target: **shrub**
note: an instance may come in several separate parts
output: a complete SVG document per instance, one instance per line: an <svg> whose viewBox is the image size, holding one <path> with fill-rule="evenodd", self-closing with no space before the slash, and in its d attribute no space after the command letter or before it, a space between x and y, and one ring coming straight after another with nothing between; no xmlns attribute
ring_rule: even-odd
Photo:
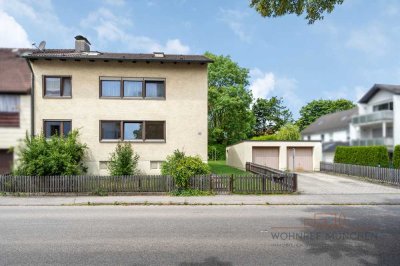
<svg viewBox="0 0 400 266"><path fill-rule="evenodd" d="M208 159L211 160L225 160L226 158L226 145L222 144L211 144L213 145L208 145Z"/></svg>
<svg viewBox="0 0 400 266"><path fill-rule="evenodd" d="M168 175L173 177L178 190L186 189L185 190L189 189L189 183L190 177L197 175L205 174L209 174L210 172L209 166L205 162L204 164L199 156L186 156L185 153L178 150L175 150L173 154L167 157L167 159L162 165L161 173L164 175Z"/></svg>
<svg viewBox="0 0 400 266"><path fill-rule="evenodd" d="M27 133L25 140L19 147L17 152L19 159L14 174L17 175L35 175L39 176L60 175L79 175L87 172L87 168L84 163L85 156L87 148L86 144L80 143L78 139L79 135L79 131L75 130L64 137L58 136L53 136L49 139L46 139L42 134L35 136L29 136Z"/></svg>
<svg viewBox="0 0 400 266"><path fill-rule="evenodd" d="M134 153L133 149L130 143L118 143L114 152L111 154L110 161L108 164L108 168L110 175L115 176L132 175L138 172L137 167L139 156L138 154Z"/></svg>
<svg viewBox="0 0 400 266"><path fill-rule="evenodd" d="M278 140L287 141L291 141L300 140L301 136L300 134L299 127L296 125L288 123L281 127L277 133L276 134L276 139Z"/></svg>
<svg viewBox="0 0 400 266"><path fill-rule="evenodd" d="M396 145L394 150L393 157L393 166L396 168L400 168L400 145Z"/></svg>
<svg viewBox="0 0 400 266"><path fill-rule="evenodd" d="M334 160L335 163L339 163L359 165L372 166L389 167L389 158L387 148L384 146L364 146L360 147L354 146L355 147L338 146L336 148Z"/></svg>
<svg viewBox="0 0 400 266"><path fill-rule="evenodd" d="M277 140L276 135L264 135L260 136L256 136L250 139L253 140L268 141L270 141Z"/></svg>

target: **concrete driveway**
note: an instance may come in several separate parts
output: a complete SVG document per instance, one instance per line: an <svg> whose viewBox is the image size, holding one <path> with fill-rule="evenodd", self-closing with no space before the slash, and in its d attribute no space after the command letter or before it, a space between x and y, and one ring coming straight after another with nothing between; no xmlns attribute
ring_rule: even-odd
<svg viewBox="0 0 400 266"><path fill-rule="evenodd" d="M298 184L299 192L302 194L316 195L320 194L324 195L347 194L393 194L400 194L400 188L366 182L358 180L345 177L317 172L312 173L298 173Z"/></svg>

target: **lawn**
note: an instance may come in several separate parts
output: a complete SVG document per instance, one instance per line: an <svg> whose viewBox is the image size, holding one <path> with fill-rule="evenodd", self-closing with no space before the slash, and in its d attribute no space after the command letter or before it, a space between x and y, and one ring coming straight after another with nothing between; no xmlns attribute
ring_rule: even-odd
<svg viewBox="0 0 400 266"><path fill-rule="evenodd" d="M210 166L211 170L212 173L217 174L242 174L246 173L245 171L226 165L226 161L208 161L208 165Z"/></svg>

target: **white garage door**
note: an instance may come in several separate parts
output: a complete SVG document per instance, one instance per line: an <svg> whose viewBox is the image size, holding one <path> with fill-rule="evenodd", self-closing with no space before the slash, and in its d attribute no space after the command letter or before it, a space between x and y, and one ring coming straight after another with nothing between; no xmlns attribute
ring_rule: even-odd
<svg viewBox="0 0 400 266"><path fill-rule="evenodd" d="M276 169L279 169L279 148L277 147L253 147L252 154L252 162L258 164L262 165Z"/></svg>
<svg viewBox="0 0 400 266"><path fill-rule="evenodd" d="M287 168L291 171L313 171L313 148L311 147L288 147L287 154L288 156L287 161L288 163Z"/></svg>

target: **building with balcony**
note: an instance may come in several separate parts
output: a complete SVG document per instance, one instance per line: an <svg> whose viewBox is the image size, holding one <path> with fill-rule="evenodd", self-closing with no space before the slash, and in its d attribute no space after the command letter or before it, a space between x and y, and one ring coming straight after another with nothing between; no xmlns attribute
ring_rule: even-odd
<svg viewBox="0 0 400 266"><path fill-rule="evenodd" d="M389 152L393 151L395 145L400 144L400 85L395 85L375 84L360 100L358 103L358 107L359 113L353 117L349 126L350 138L350 144L353 146L360 146L383 145L388 147Z"/></svg>

